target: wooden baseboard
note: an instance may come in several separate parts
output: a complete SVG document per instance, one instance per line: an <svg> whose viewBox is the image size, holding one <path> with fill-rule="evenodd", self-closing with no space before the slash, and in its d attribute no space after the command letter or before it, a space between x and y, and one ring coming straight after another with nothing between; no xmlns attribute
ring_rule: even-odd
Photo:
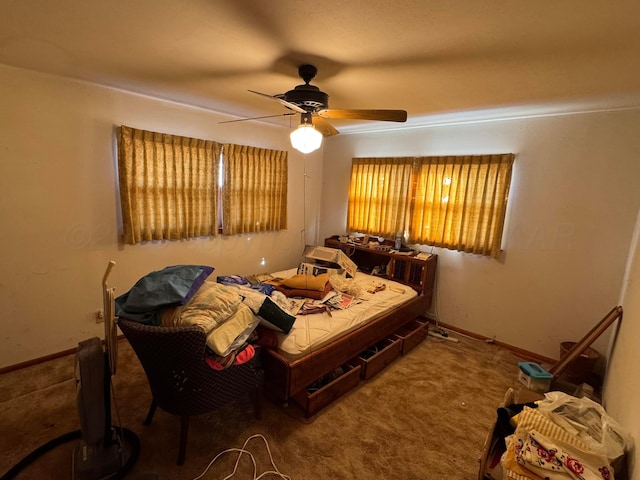
<svg viewBox="0 0 640 480"><path fill-rule="evenodd" d="M18 370L43 363L49 361L75 354L77 352L77 348L78 347L66 350L30 360L16 364L0 368L0 375ZM117 335L118 340L119 340L125 337L122 335ZM105 340L102 340L103 345Z"/></svg>
<svg viewBox="0 0 640 480"><path fill-rule="evenodd" d="M546 363L551 365L555 364L557 360L534 353L491 338L450 325L439 321L438 325L443 328L472 338L484 341L490 340L493 343L502 347L527 360L530 360L542 364ZM71 349L12 365L0 368L0 375L24 368L42 363L76 353L77 348ZM431 322L434 320L425 317L426 320ZM118 339L124 338L121 334Z"/></svg>
<svg viewBox="0 0 640 480"><path fill-rule="evenodd" d="M540 364L547 364L552 365L557 363L557 359L555 359L537 354L503 342L498 341L490 337L488 337L453 326L445 323L439 322L438 325L443 328L472 338L484 341L489 341L494 344L504 348L510 351L528 361L534 361Z"/></svg>

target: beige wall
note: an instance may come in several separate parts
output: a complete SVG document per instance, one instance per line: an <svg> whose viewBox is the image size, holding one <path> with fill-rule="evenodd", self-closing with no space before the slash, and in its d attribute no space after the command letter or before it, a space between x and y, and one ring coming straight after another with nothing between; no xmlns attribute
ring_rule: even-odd
<svg viewBox="0 0 640 480"><path fill-rule="evenodd" d="M640 110L545 117L413 129L401 132L342 135L330 138L325 144L325 169L321 218L322 236L345 232L350 161L352 157L492 153L516 153L516 158L510 196L504 256L499 260L439 249L438 313L441 321L549 357L558 358L560 341L580 339L617 303L635 220L640 204L640 190L635 182L640 176L640 137L637 133L640 126ZM607 349L607 340L604 336L595 347L604 354Z"/></svg>
<svg viewBox="0 0 640 480"><path fill-rule="evenodd" d="M314 243L318 225L317 210L321 180L321 151L305 157L290 149L287 129L255 122L245 122L220 125L221 116L211 112L46 75L0 66L0 180L2 233L0 237L0 304L2 332L0 354L0 367L15 364L77 346L78 341L103 334L103 326L95 324L94 313L103 306L101 280L109 259L117 263L108 283L116 289L116 295L124 293L144 274L171 264L190 263L213 265L218 274L247 274L288 268L298 261L305 243ZM114 146L114 127L122 124L150 130L214 140L289 150L289 214L287 230L274 233L127 246L119 244L117 191ZM305 184L305 167L310 178Z"/></svg>
<svg viewBox="0 0 640 480"><path fill-rule="evenodd" d="M637 445L640 440L640 411L637 407L640 403L640 384L637 380L640 357L638 342L640 338L640 216L639 214L634 239L630 252L626 276L622 291L620 304L623 308L623 318L618 327L617 335L612 343L612 353L605 387L604 404L607 411L610 415L629 430ZM636 459L636 455L631 455L630 479L640 479L640 464Z"/></svg>

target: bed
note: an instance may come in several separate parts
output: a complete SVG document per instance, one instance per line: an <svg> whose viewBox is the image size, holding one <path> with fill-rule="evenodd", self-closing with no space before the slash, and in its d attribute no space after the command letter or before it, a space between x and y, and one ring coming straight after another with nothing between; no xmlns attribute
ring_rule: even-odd
<svg viewBox="0 0 640 480"><path fill-rule="evenodd" d="M304 348L305 342L298 341L300 336L305 335L302 326L337 320L329 318L327 314L306 316L297 315L293 330L287 335L279 334L278 348L263 349L263 358L265 369L265 388L268 394L284 402L300 396L306 387L333 370L345 364L369 347L388 337L408 323L427 312L431 304L437 260L437 256L431 255L424 259L418 259L378 252L369 252L362 248L350 249L350 254L357 264L359 259L366 269L371 263L390 262L389 277L372 276L359 271L355 277L365 283L383 283L387 288L378 296L385 299L384 305L372 308L365 302L352 308L365 311L361 320L355 325L342 326L340 330L315 343L310 347ZM387 302L394 296L399 300L394 303ZM385 259L372 259L371 256L381 256ZM331 314L339 318L340 312ZM296 348L300 343L302 348Z"/></svg>

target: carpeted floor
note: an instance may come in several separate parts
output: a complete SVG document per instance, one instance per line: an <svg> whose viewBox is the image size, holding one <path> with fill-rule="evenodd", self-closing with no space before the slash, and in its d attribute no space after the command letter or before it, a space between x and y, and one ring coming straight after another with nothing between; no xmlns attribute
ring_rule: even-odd
<svg viewBox="0 0 640 480"><path fill-rule="evenodd" d="M477 478L479 461L485 438L493 422L496 408L509 387L520 390L516 377L518 357L501 347L451 333L460 342L456 343L430 337L413 350L311 418L306 419L294 404L288 407L264 401L262 419L255 420L249 402L231 405L213 413L191 419L185 466L176 467L179 427L179 418L158 410L151 425L142 426L150 401L150 394L144 373L125 339L119 342L118 371L113 379L120 421L114 416L114 422L135 432L140 439L141 451L137 462L125 478L133 480L164 480L193 479L201 474L215 456L228 448L240 448L251 435L260 434L266 439L277 468L292 479L386 479L419 480L430 479L467 480ZM80 428L75 403L74 358L69 356L0 376L0 474L4 472L35 448L60 435ZM57 447L30 465L17 478L71 478L72 451L78 442L72 441ZM222 454L202 479L222 479L231 474L238 453ZM268 449L260 439L253 439L246 447L256 458L257 476L271 468ZM253 466L248 456L243 455L234 479L254 479Z"/></svg>

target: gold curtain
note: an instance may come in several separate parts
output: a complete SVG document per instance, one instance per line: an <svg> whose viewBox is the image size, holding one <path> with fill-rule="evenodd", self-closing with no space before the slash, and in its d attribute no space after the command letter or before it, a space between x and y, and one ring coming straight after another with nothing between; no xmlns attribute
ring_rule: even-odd
<svg viewBox="0 0 640 480"><path fill-rule="evenodd" d="M224 180L222 209L223 235L254 232L279 230L287 228L287 199L288 155L286 151L279 151L247 146L229 144L224 146L223 159Z"/></svg>
<svg viewBox="0 0 640 480"><path fill-rule="evenodd" d="M450 249L495 257L499 255L514 156L511 154L445 157L423 157L416 159L412 198L408 240L411 243L427 244Z"/></svg>
<svg viewBox="0 0 640 480"><path fill-rule="evenodd" d="M124 239L126 243L134 244L143 241L186 238L218 235L218 169L221 145L215 142L153 132L121 126L118 138L118 164Z"/></svg>
<svg viewBox="0 0 640 480"><path fill-rule="evenodd" d="M356 158L352 159L352 165L347 218L347 231L359 232L386 237L394 237L399 233L404 234L404 228L408 205L408 193L410 185L413 158Z"/></svg>

